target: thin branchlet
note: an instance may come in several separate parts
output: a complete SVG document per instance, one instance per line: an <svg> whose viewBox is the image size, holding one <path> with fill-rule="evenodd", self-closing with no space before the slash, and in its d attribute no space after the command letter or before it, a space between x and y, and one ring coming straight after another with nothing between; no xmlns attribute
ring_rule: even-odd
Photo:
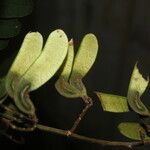
<svg viewBox="0 0 150 150"><path fill-rule="evenodd" d="M70 136L76 129L81 121L87 113L89 109L93 104L93 102L91 98L87 96L83 96L82 98L85 103L85 106L82 111L79 115L77 119L75 121L71 129L67 132L68 134L66 135Z"/></svg>
<svg viewBox="0 0 150 150"><path fill-rule="evenodd" d="M128 142L118 141L111 141L99 139L89 137L80 135L75 133L71 133L69 137L79 140L85 141L90 143L102 145L100 146L114 146L125 147L131 149L135 147L141 146L146 144L150 144L150 140L145 140ZM37 129L55 134L61 135L63 136L67 136L68 138L68 132L69 131L60 129L44 126L46 125L37 124Z"/></svg>

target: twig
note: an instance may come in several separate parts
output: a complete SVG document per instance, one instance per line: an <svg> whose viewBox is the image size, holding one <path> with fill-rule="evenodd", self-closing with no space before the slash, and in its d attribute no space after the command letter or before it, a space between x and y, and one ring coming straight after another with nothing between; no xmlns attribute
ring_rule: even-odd
<svg viewBox="0 0 150 150"><path fill-rule="evenodd" d="M68 132L68 136L70 136L76 129L80 122L86 114L91 106L93 105L93 102L91 98L87 96L86 96L82 97L82 98L86 105L85 106L82 111L79 115L77 119L75 121L72 127Z"/></svg>
<svg viewBox="0 0 150 150"><path fill-rule="evenodd" d="M8 107L2 104L0 104L0 107L4 109L6 111L10 113L1 113L0 111L0 119L4 119L2 120L10 127L15 130L19 131L23 131L27 132L31 131L30 132L34 130L36 127L37 122L37 118L36 117L32 119L24 115L19 112ZM14 122L14 121L18 123L23 123L25 120L30 121L34 122L32 123L34 124L30 127L20 127L15 125ZM12 115L17 115L16 117Z"/></svg>
<svg viewBox="0 0 150 150"><path fill-rule="evenodd" d="M127 142L115 141L111 141L98 139L84 136L77 134L73 133L69 136L75 139L81 140L92 143L97 144L104 146L120 146L132 149L133 147L142 146L140 145L150 144L150 140L138 141ZM68 136L67 133L69 131L65 130L59 129L46 126L39 124L37 124L37 129L48 132L61 135L64 136Z"/></svg>

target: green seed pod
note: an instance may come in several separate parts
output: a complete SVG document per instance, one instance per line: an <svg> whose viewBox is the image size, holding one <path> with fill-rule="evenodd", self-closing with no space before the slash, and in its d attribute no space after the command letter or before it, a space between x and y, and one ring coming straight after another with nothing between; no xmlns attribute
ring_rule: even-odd
<svg viewBox="0 0 150 150"><path fill-rule="evenodd" d="M83 83L82 82L82 78L85 76L92 66L96 58L98 49L98 45L96 37L92 34L87 34L83 39L80 46L73 63L74 49L72 42L70 42L68 52L68 56L62 72L59 79L56 83L55 86L58 92L62 95L66 97L72 98L83 97L86 95L87 95L86 89Z"/></svg>
<svg viewBox="0 0 150 150"><path fill-rule="evenodd" d="M80 97L87 95L86 89L83 83L82 84L82 79L88 72L91 68L95 61L97 55L98 49L98 45L97 38L92 34L89 34L85 35L81 43L78 51L74 60L74 62L71 75L70 78L70 85L78 89L78 95L80 95Z"/></svg>
<svg viewBox="0 0 150 150"><path fill-rule="evenodd" d="M142 102L140 99L141 95L143 94L147 87L149 82L149 79L145 80L140 73L137 67L137 65L134 66L136 67L134 67L130 82L128 90L127 99L130 106L133 110L134 111L139 114L145 116L150 116L150 112L149 111L146 107Z"/></svg>
<svg viewBox="0 0 150 150"><path fill-rule="evenodd" d="M88 72L91 68L95 61L97 54L98 50L98 46L97 37L96 39L95 35L91 34L86 34L88 35L85 35L81 43L78 51L74 60L73 68L72 69L72 73L70 79L71 81L72 79L72 78L76 77L76 74L80 74L81 78L83 78Z"/></svg>
<svg viewBox="0 0 150 150"><path fill-rule="evenodd" d="M34 64L31 66L21 79L18 84L18 86L15 91L15 99L14 99L16 104L21 111L28 114L33 114L34 112L32 104L27 93L31 91L35 90L41 86L45 83L55 74L62 64L67 54L68 44L68 40L66 34L61 30L54 30L49 36L43 49L41 54ZM31 107L30 105L31 103Z"/></svg>
<svg viewBox="0 0 150 150"><path fill-rule="evenodd" d="M41 53L43 43L43 39L40 33L36 32L31 32L26 35L19 51L8 73L6 79L6 89L8 93L12 98L13 96L13 90L15 82L19 82L18 81L27 71L30 67L35 61L39 56Z"/></svg>

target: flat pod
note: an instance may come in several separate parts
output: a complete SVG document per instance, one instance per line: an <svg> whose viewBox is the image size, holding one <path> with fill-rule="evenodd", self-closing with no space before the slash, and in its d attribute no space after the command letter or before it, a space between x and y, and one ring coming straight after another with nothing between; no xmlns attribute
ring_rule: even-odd
<svg viewBox="0 0 150 150"><path fill-rule="evenodd" d="M70 98L78 97L76 88L75 88L69 84L69 79L72 69L73 62L74 56L74 49L73 40L71 40L69 41L68 50L67 57L65 61L65 63L63 67L62 71L59 78L55 84L55 87L56 89L59 93L60 94L63 96Z"/></svg>
<svg viewBox="0 0 150 150"><path fill-rule="evenodd" d="M140 98L142 94L143 94L147 87L149 82L149 79L147 79L147 80L143 78L137 67L137 64L136 64L133 70L132 76L131 77L129 86L128 90L127 99L130 106L133 110L139 114L146 116L150 116L149 110L146 107L141 101Z"/></svg>
<svg viewBox="0 0 150 150"><path fill-rule="evenodd" d="M82 82L82 78L85 76L92 66L96 58L98 49L98 45L96 37L92 34L87 34L83 39L78 50L73 63L73 45L70 45L68 51L68 57L63 69L62 73L61 73L60 77L55 86L59 93L64 96L67 97L74 98L79 97L83 97L86 95L87 95L86 89L83 83ZM64 83L64 82L68 82L69 83Z"/></svg>
<svg viewBox="0 0 150 150"><path fill-rule="evenodd" d="M98 43L96 38L95 35L91 34L87 34L83 39L80 45L79 50L78 50L74 60L74 62L71 75L70 80L72 80L72 77L73 79L75 75L76 77L76 74L80 74L82 79L87 73L90 69L95 61L97 55L98 49Z"/></svg>
<svg viewBox="0 0 150 150"><path fill-rule="evenodd" d="M98 43L96 38L95 35L91 34L86 34L88 35L85 35L80 45L79 50L78 50L74 60L72 71L69 82L70 82L70 86L71 85L77 89L78 89L78 95L80 95L80 97L83 97L87 95L86 89L83 83L82 84L82 79L88 72L91 68L95 61L97 55L98 49Z"/></svg>
<svg viewBox="0 0 150 150"><path fill-rule="evenodd" d="M74 47L73 40L71 39L68 44L68 50L67 57L65 63L63 67L63 69L60 75L60 77L62 77L67 81L68 81L71 73L73 64L74 56Z"/></svg>
<svg viewBox="0 0 150 150"><path fill-rule="evenodd" d="M68 44L68 40L66 34L61 30L55 30L50 34L48 38L41 54L34 64L33 64L23 77L21 79L18 84L18 86L15 92L15 101L20 110L28 114L33 113L32 109L33 107L31 102L27 93L36 89L43 85L46 82L53 76L62 64L67 54ZM31 106L31 110L30 108Z"/></svg>
<svg viewBox="0 0 150 150"><path fill-rule="evenodd" d="M51 78L56 72L62 64L67 54L68 44L68 40L66 34L61 30L54 30L49 36L44 47L42 52L40 56L23 77L22 79L22 83L25 79L25 81L29 81L30 85L30 91L32 91L40 87L41 86Z"/></svg>
<svg viewBox="0 0 150 150"><path fill-rule="evenodd" d="M19 51L11 67L10 68L6 78L6 88L8 93L12 98L13 96L13 88L15 88L13 84L13 82L17 81L17 80L25 74L30 67L35 61L39 56L41 53L43 43L43 39L40 33L36 32L31 32L26 35Z"/></svg>

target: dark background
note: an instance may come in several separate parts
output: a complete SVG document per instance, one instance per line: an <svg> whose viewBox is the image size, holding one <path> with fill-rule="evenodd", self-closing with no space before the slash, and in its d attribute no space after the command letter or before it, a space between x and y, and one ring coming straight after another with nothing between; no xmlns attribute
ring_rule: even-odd
<svg viewBox="0 0 150 150"><path fill-rule="evenodd" d="M76 132L83 135L105 139L124 140L127 139L120 135L117 129L118 123L124 121L136 121L138 116L133 113L114 114L103 112L99 101L93 92L94 91L101 91L125 96L127 92L130 76L134 65L137 60L141 72L146 76L150 74L150 5L150 0L68 0L35 0L35 7L33 13L29 16L22 19L21 20L23 26L20 35L11 40L7 49L0 51L1 74L5 74L18 51L22 40L27 32L32 31L39 31L43 36L45 41L51 31L60 28L66 32L69 38L74 38L76 50L82 38L87 33L92 32L97 36L99 43L99 51L97 59L94 66L85 78L84 82L89 92L89 95L93 97L94 105L83 120ZM84 106L82 100L67 99L59 95L55 89L54 84L57 79L57 75L53 79L37 90L31 93L31 97L37 109L37 114L41 123L54 127L65 129L69 129L72 125L78 114ZM118 150L121 148L113 147L105 147L76 140L70 139L49 133L34 131L36 132L23 134L26 140L26 144L22 145L15 144L3 136L0 136L0 147L4 146L4 149L31 149L54 150L60 149L73 150L79 149L94 150ZM149 104L149 87L143 97L144 103ZM149 146L144 146L136 149L145 150L150 148Z"/></svg>

